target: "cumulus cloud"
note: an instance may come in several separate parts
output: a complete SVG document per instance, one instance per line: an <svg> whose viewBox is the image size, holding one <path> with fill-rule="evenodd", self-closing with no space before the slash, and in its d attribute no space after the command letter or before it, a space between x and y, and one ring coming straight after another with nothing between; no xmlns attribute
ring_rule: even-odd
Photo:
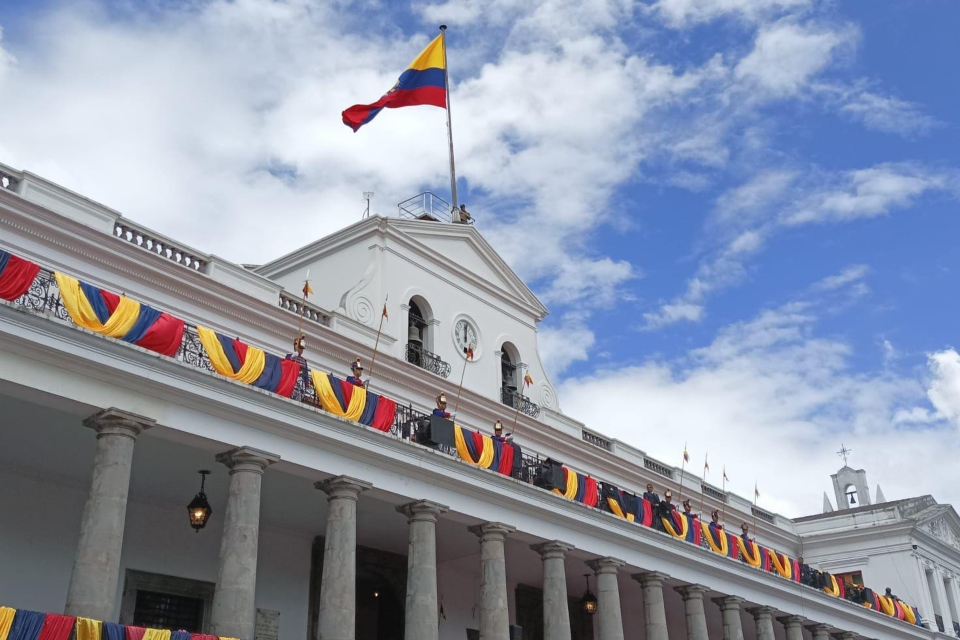
<svg viewBox="0 0 960 640"><path fill-rule="evenodd" d="M928 356L928 364L932 377L927 394L930 401L936 409L939 415L953 422L956 427L960 428L960 354L954 349L950 348L945 350L933 353Z"/></svg>
<svg viewBox="0 0 960 640"><path fill-rule="evenodd" d="M812 4L812 0L657 0L651 7L664 22L673 27L683 27L709 21L726 16L733 16L750 22L764 19L788 11L802 9Z"/></svg>
<svg viewBox="0 0 960 640"><path fill-rule="evenodd" d="M890 499L932 493L943 503L960 500L951 474L915 474L916 460L935 448L948 460L960 453L960 436L941 419L908 422L904 417L928 408L920 380L888 373L866 374L853 372L848 364L854 354L845 342L817 337L818 306L812 302L797 302L762 312L754 318L724 327L711 342L670 359L654 358L636 364L568 380L558 389L566 411L607 435L614 436L664 461L678 461L685 442L695 459L709 453L713 474L707 479L719 484L719 469L725 464L732 490L751 500L754 481L760 485L762 506L793 517L820 512L822 490L830 490L829 475L841 465L834 454L841 441L854 449L856 464L867 469L871 483L881 483ZM949 394L945 384L937 384L930 400L954 411L954 420L960 415L960 357L954 352L935 360L944 373L938 380L951 381ZM598 393L608 400L597 405Z"/></svg>
<svg viewBox="0 0 960 640"><path fill-rule="evenodd" d="M925 134L940 124L936 119L924 113L921 107L915 103L867 91L859 91L845 97L839 109L840 113L860 122L868 128L883 132L899 134L905 137L915 137Z"/></svg>
<svg viewBox="0 0 960 640"><path fill-rule="evenodd" d="M588 328L584 317L574 314L570 314L564 318L559 326L540 329L538 333L538 351L545 369L551 378L561 375L574 362L586 360L596 341L596 337L593 331Z"/></svg>

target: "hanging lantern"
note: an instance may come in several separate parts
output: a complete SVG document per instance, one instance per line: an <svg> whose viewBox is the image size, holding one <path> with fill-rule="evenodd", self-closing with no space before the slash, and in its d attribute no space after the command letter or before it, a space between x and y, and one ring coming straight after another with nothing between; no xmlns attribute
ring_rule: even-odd
<svg viewBox="0 0 960 640"><path fill-rule="evenodd" d="M191 527L197 532L205 526L212 512L211 508L204 491L206 475L211 473L207 470L202 470L197 473L201 474L201 485L199 493L197 494L187 507Z"/></svg>
<svg viewBox="0 0 960 640"><path fill-rule="evenodd" d="M591 593L589 579L590 574L585 574L584 576L586 580L587 586L586 592L581 599L580 606L582 613L592 616L598 611L598 605L597 598Z"/></svg>

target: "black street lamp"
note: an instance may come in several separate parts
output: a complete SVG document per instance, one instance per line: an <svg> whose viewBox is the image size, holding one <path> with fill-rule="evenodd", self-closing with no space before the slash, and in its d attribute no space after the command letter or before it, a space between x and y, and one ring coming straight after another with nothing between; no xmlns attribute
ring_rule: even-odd
<svg viewBox="0 0 960 640"><path fill-rule="evenodd" d="M582 612L587 615L590 616L594 615L597 611L598 607L598 602L596 597L591 593L589 579L590 574L584 574L587 585L587 590L581 599L580 606Z"/></svg>
<svg viewBox="0 0 960 640"><path fill-rule="evenodd" d="M205 485L205 477L212 472L206 470L201 470L197 473L201 474L201 487L199 492L190 503L187 507L191 527L197 532L205 526L212 512L211 508L204 491Z"/></svg>

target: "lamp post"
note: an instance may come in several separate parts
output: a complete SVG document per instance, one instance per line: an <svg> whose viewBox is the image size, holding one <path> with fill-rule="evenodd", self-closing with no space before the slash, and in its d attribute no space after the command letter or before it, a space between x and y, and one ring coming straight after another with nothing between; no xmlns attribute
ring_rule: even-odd
<svg viewBox="0 0 960 640"><path fill-rule="evenodd" d="M187 507L190 525L196 532L205 527L212 512L211 508L204 491L205 487L205 479L211 472L207 470L201 470L197 473L201 474L201 486L199 491Z"/></svg>

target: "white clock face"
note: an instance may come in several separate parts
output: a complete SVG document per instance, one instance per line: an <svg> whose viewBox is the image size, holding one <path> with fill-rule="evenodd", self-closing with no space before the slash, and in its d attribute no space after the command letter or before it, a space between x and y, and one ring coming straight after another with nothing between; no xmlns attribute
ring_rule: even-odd
<svg viewBox="0 0 960 640"><path fill-rule="evenodd" d="M477 331L469 321L462 319L454 325L454 340L461 355L466 357L466 350L472 347L475 353L475 359L479 349L479 341Z"/></svg>

